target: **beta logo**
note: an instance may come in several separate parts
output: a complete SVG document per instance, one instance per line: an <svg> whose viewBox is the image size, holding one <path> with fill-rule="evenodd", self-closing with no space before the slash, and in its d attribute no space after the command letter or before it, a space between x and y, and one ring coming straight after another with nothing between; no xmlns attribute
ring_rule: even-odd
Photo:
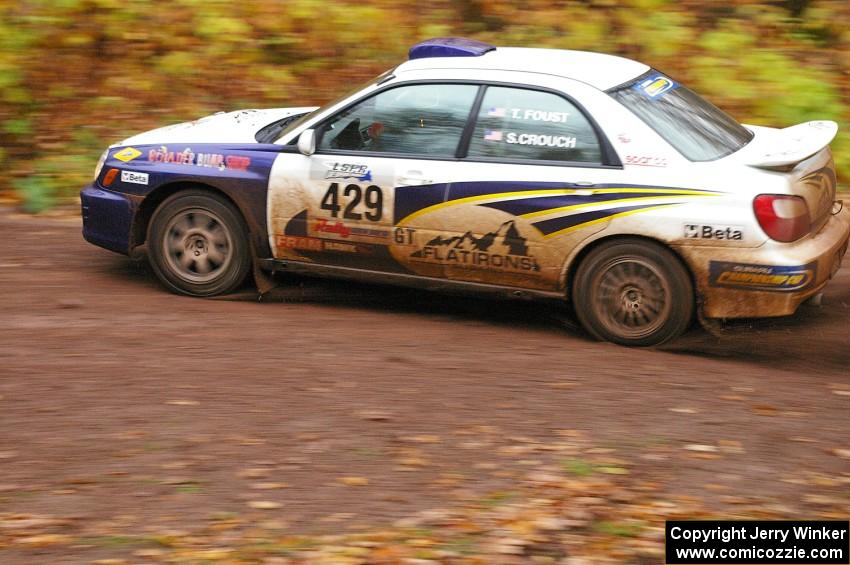
<svg viewBox="0 0 850 565"><path fill-rule="evenodd" d="M143 185L149 185L149 177L148 173L144 173L131 171L121 171L121 180L123 183L127 183Z"/></svg>
<svg viewBox="0 0 850 565"><path fill-rule="evenodd" d="M743 238L743 232L741 228L737 226L726 226L695 224L684 224L684 239L696 239L718 241L741 241Z"/></svg>

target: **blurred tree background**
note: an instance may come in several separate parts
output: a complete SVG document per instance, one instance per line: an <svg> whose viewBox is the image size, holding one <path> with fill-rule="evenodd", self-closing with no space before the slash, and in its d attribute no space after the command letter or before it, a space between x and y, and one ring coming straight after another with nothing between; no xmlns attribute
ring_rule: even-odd
<svg viewBox="0 0 850 565"><path fill-rule="evenodd" d="M19 199L29 211L39 211L71 197L90 179L95 162L105 146L139 131L220 111L242 108L318 104L402 61L410 44L431 36L462 35L502 45L579 49L613 53L639 59L678 78L744 122L785 127L810 119L833 119L844 125L850 113L850 2L843 0L722 1L700 0L429 0L255 0L241 3L219 0L0 0L0 162L5 173L0 179L0 193ZM850 130L845 129L833 146L841 177L850 176Z"/></svg>

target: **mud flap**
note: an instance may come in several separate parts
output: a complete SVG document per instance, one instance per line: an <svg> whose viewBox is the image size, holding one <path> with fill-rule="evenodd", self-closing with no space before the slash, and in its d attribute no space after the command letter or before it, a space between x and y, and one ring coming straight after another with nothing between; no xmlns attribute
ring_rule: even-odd
<svg viewBox="0 0 850 565"><path fill-rule="evenodd" d="M698 295L696 309L697 317L700 324L705 331L714 337L719 339L725 337L725 326L723 318L708 318L704 316L703 301L704 300L702 295Z"/></svg>
<svg viewBox="0 0 850 565"><path fill-rule="evenodd" d="M258 292L258 301L262 301L263 297L277 286L277 284L273 275L263 270L260 266L260 261L254 244L252 241L252 268L253 276Z"/></svg>

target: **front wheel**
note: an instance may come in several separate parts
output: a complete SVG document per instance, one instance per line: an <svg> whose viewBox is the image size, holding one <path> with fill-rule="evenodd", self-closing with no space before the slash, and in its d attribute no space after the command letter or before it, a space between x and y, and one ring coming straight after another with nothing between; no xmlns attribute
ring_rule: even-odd
<svg viewBox="0 0 850 565"><path fill-rule="evenodd" d="M669 250L657 244L636 240L613 240L592 250L580 264L573 281L572 293L575 310L583 326L597 338L628 346L647 346L658 345L681 335L691 323L694 309L694 297L693 286L689 275L677 257Z"/></svg>
<svg viewBox="0 0 850 565"><path fill-rule="evenodd" d="M155 212L148 230L148 250L154 272L169 289L177 293L200 297L214 296L231 292L242 284L252 266L247 229L238 211L227 201L213 194L198 190L189 190L175 194L164 201Z"/></svg>

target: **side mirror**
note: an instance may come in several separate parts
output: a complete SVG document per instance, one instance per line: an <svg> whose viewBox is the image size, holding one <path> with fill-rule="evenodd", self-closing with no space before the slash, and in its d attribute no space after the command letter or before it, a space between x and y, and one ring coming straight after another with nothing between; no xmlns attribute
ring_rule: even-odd
<svg viewBox="0 0 850 565"><path fill-rule="evenodd" d="M309 156L315 153L316 147L316 137L314 129L307 129L301 133L298 139L297 145L299 152L306 156Z"/></svg>

